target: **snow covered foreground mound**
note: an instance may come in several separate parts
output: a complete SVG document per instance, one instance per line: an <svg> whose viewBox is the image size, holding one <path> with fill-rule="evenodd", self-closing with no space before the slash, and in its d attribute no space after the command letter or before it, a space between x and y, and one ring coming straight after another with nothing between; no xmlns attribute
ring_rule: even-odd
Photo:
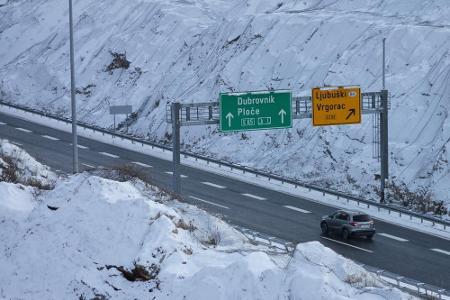
<svg viewBox="0 0 450 300"><path fill-rule="evenodd" d="M27 194L32 205L13 215L14 205L0 207L0 298L27 299L141 299L350 299L409 299L408 295L387 287L360 267L317 242L312 242L298 245L293 255L274 253L262 247L250 244L245 237L223 222L199 209L170 199L159 191L140 182L119 182L87 174L80 174L58 182L54 190L42 193L37 199L33 199L29 190L21 190L20 185L10 184L8 189L2 190L1 201L23 201L24 194L18 198L17 193ZM213 236L217 242L210 242Z"/></svg>
<svg viewBox="0 0 450 300"><path fill-rule="evenodd" d="M37 188L51 188L56 180L57 176L52 172L48 166L43 165L37 161L25 151L19 147L3 139L0 139L0 218L4 214L8 214L21 215L30 211L34 208L36 202L33 195Z"/></svg>

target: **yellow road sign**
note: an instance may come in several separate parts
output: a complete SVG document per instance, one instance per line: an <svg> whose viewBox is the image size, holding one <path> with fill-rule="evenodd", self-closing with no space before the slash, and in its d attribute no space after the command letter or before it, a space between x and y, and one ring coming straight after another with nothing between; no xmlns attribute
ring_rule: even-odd
<svg viewBox="0 0 450 300"><path fill-rule="evenodd" d="M313 126L336 125L361 123L361 92L359 87L353 87L313 88L312 91L312 104Z"/></svg>

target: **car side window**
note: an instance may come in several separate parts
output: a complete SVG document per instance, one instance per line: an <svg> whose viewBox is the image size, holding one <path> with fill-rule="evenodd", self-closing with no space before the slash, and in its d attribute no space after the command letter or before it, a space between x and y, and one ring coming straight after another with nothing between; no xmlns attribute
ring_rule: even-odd
<svg viewBox="0 0 450 300"><path fill-rule="evenodd" d="M336 218L337 219L342 220L346 220L348 219L348 215L344 213L341 213L337 215Z"/></svg>

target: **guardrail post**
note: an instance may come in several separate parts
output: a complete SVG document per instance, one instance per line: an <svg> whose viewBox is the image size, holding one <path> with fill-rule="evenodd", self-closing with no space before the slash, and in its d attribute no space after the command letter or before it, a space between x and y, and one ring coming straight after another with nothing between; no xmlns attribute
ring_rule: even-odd
<svg viewBox="0 0 450 300"><path fill-rule="evenodd" d="M172 136L173 146L172 150L173 156L173 160L172 164L173 170L173 177L172 184L173 192L179 195L181 191L180 168L180 111L181 105L177 102L171 104L172 108Z"/></svg>
<svg viewBox="0 0 450 300"><path fill-rule="evenodd" d="M185 109L186 115L186 121L190 121L191 117L190 119L190 107L186 107L186 111Z"/></svg>

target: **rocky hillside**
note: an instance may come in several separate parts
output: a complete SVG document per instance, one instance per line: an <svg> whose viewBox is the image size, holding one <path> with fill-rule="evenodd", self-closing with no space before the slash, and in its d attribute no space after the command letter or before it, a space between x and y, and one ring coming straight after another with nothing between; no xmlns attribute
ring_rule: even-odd
<svg viewBox="0 0 450 300"><path fill-rule="evenodd" d="M288 0L284 1L254 0L107 1L79 0L74 3L77 92L80 116L83 120L111 127L113 120L108 111L108 105L131 104L137 113L130 128L133 132L157 140L170 139L170 127L165 121L165 106L169 101L200 102L217 100L219 92L268 89L292 89L295 95L307 95L314 86L359 84L363 91L378 91L381 87L381 39L386 36L387 52L387 84L391 97L390 126L390 156L391 178L396 185L406 184L407 189L430 194L434 199L448 201L450 194L449 158L450 122L448 117L450 105L450 6L447 0L425 0L395 1L373 0L358 1L344 0ZM310 120L295 121L292 130L263 131L240 134L220 134L216 126L184 128L182 134L184 146L214 156L297 177L303 180L362 193L372 193L378 184L374 175L379 172L379 164L373 157L372 117L365 115L361 125L313 128ZM2 99L70 115L69 86L68 6L66 2L54 0L0 0L0 91Z"/></svg>

